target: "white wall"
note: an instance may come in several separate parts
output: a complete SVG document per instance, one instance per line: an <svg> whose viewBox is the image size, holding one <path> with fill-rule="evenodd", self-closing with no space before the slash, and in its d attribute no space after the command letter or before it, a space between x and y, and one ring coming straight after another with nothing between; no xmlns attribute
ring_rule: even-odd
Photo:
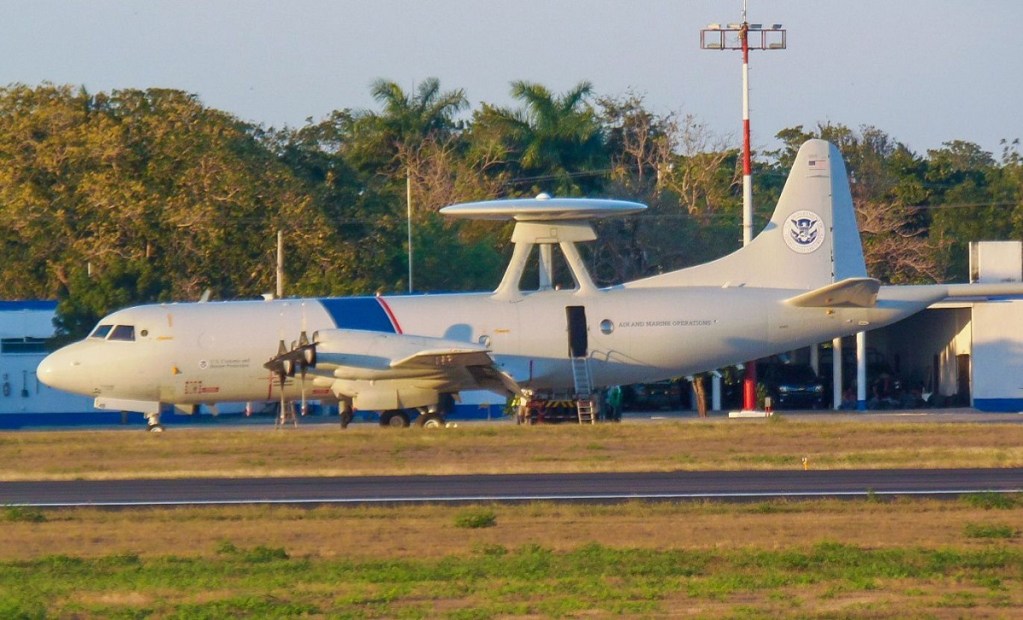
<svg viewBox="0 0 1023 620"><path fill-rule="evenodd" d="M974 405L980 408L1023 411L1023 300L993 301L975 304L973 312L973 389Z"/></svg>

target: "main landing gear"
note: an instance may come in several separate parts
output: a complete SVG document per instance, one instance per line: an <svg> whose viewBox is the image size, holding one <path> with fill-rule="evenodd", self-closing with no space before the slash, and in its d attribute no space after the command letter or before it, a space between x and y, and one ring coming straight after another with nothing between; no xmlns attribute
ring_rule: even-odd
<svg viewBox="0 0 1023 620"><path fill-rule="evenodd" d="M147 422L146 430L149 432L159 433L164 431L164 427L160 422L160 412L154 413L146 413L145 415Z"/></svg>
<svg viewBox="0 0 1023 620"><path fill-rule="evenodd" d="M404 428L410 426L410 420L408 415L405 411L396 409L381 412L380 417L380 425L384 427L397 428Z"/></svg>
<svg viewBox="0 0 1023 620"><path fill-rule="evenodd" d="M446 424L444 417L435 412L433 413L424 413L420 414L415 423L417 427L426 428L444 428Z"/></svg>
<svg viewBox="0 0 1023 620"><path fill-rule="evenodd" d="M430 429L447 427L446 414L454 409L454 396L446 393L440 395L439 401L436 405L428 407L419 407L417 416L414 421L415 427ZM394 409L381 412L380 417L380 425L384 427L399 428L405 428L410 426L411 419L409 415L410 410Z"/></svg>

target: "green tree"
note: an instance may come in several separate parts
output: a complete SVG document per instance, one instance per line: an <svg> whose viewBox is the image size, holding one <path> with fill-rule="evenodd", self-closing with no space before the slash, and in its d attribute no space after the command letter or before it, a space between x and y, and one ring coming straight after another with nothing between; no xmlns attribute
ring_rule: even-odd
<svg viewBox="0 0 1023 620"><path fill-rule="evenodd" d="M205 108L194 95L163 89L117 91L93 95L70 87L14 85L0 90L0 155L6 164L0 175L0 243L10 260L0 266L7 297L60 297L65 329L82 330L92 318L120 306L162 299L195 299L209 288L218 298L256 295L273 289L273 239L277 229L290 230L289 241L301 249L287 265L297 293L305 283L327 284L350 262L325 216L314 208L308 187L263 144L260 130L225 113Z"/></svg>
<svg viewBox="0 0 1023 620"><path fill-rule="evenodd" d="M595 278L602 283L618 282L635 277L674 269L720 257L725 249L738 247L734 216L737 212L735 151L729 149L691 115L656 114L646 109L642 97L630 93L623 97L601 97L598 103L611 166L610 179L604 188L609 195L637 200L648 205L649 209L640 216L599 222L600 237L593 251Z"/></svg>
<svg viewBox="0 0 1023 620"><path fill-rule="evenodd" d="M405 92L396 82L381 79L374 82L371 88L372 97L383 107L379 112L368 111L356 114L348 120L346 155L358 168L375 168L377 173L383 171L393 176L403 178L406 165L402 155L416 148L429 138L442 141L455 133L456 127L455 115L468 107L468 101L462 89L442 92L438 78L428 78L419 84L414 93Z"/></svg>
<svg viewBox="0 0 1023 620"><path fill-rule="evenodd" d="M942 148L928 151L928 164L925 177L929 191L932 217L931 234L948 244L951 278L966 282L969 268L968 244L972 241L1021 239L1023 231L1019 224L1023 215L1019 209L1019 185L1012 180L1012 152L1006 151L1005 168L1000 168L991 154L975 144L959 140L944 143Z"/></svg>
<svg viewBox="0 0 1023 620"><path fill-rule="evenodd" d="M587 101L593 89L589 82L583 82L559 97L542 85L523 81L512 82L511 95L523 103L523 107L515 110L484 104L473 120L477 141L500 153L514 177L518 178L531 194L546 190L558 195L593 194L601 187L608 161L600 125L595 110Z"/></svg>
<svg viewBox="0 0 1023 620"><path fill-rule="evenodd" d="M877 128L865 126L858 133L843 124L820 124L815 131L806 132L801 126L784 130L776 135L785 144L781 150L773 153L779 170L787 171L792 165L799 147L806 139L819 138L835 144L843 154L849 176L851 190L864 247L864 253L868 274L889 283L912 283L944 280L946 276L945 248L941 239L929 234L927 211L921 208L928 199L921 180L926 164L905 146Z"/></svg>

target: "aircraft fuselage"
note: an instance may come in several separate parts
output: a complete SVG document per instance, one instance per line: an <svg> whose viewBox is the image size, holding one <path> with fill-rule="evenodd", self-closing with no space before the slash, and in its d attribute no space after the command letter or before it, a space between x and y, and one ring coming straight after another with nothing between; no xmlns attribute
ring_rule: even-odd
<svg viewBox="0 0 1023 620"><path fill-rule="evenodd" d="M135 307L115 312L100 322L114 330L102 338L93 336L53 354L40 368L40 376L60 377L56 387L103 397L182 404L273 399L279 394L275 377L262 365L277 352L280 340L290 344L299 334L339 328L442 338L488 346L497 366L523 387L538 390L572 387L566 307L584 307L587 354L595 386L648 381L696 373L784 351L886 324L926 307L928 300L878 304L870 308L797 308L783 302L798 290L700 287L628 290L618 287L581 295L574 291L553 290L526 294L514 302L496 299L490 294L467 294L171 304ZM330 398L333 378L313 369L305 386L309 398ZM286 383L287 397L297 397L301 384L296 378ZM118 326L131 328L132 338L114 339ZM358 367L373 381L372 364L363 359ZM381 378L391 370L381 366ZM385 360L387 351L376 351Z"/></svg>

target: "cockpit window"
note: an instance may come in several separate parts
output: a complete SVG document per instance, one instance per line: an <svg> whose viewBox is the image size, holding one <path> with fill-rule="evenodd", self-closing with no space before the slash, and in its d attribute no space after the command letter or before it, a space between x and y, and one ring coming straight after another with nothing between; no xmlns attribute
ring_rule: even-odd
<svg viewBox="0 0 1023 620"><path fill-rule="evenodd" d="M105 339L113 327L112 325L106 324L99 324L90 335L89 338Z"/></svg>
<svg viewBox="0 0 1023 620"><path fill-rule="evenodd" d="M116 325L108 338L109 340L130 341L135 341L135 330L134 326L126 325Z"/></svg>

